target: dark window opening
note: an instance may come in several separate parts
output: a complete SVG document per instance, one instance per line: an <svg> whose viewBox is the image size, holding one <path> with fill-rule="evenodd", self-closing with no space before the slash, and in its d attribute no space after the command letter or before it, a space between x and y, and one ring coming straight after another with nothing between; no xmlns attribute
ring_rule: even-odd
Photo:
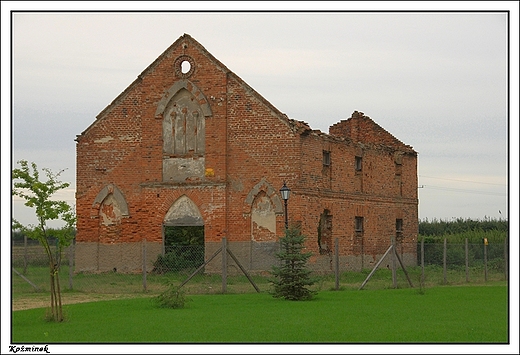
<svg viewBox="0 0 520 355"><path fill-rule="evenodd" d="M318 227L318 244L320 255L329 254L332 252L332 216L329 210L325 209L323 213L320 216Z"/></svg>
<svg viewBox="0 0 520 355"><path fill-rule="evenodd" d="M331 160L330 151L323 151L323 165L326 166L330 166L331 162Z"/></svg>
<svg viewBox="0 0 520 355"><path fill-rule="evenodd" d="M355 159L355 170L357 171L361 171L362 169L362 157L356 156Z"/></svg>
<svg viewBox="0 0 520 355"><path fill-rule="evenodd" d="M396 241L400 243L403 239L403 220L401 219L396 219Z"/></svg>
<svg viewBox="0 0 520 355"><path fill-rule="evenodd" d="M401 219L396 219L396 232L402 232L403 224L403 220Z"/></svg>
<svg viewBox="0 0 520 355"><path fill-rule="evenodd" d="M358 232L363 232L363 217L355 217L355 231Z"/></svg>
<svg viewBox="0 0 520 355"><path fill-rule="evenodd" d="M395 174L396 176L400 176L402 173L402 164L400 164L396 163L395 166Z"/></svg>

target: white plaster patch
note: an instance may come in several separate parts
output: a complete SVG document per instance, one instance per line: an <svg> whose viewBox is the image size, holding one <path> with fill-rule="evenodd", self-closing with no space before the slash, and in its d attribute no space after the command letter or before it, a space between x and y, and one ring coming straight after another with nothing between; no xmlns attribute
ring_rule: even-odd
<svg viewBox="0 0 520 355"><path fill-rule="evenodd" d="M93 141L96 143L106 143L112 140L114 140L114 138L110 136L108 136L101 138Z"/></svg>

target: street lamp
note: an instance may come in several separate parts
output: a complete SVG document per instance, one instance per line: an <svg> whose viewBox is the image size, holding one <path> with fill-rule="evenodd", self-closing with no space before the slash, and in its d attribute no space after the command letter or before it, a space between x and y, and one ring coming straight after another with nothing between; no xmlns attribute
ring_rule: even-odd
<svg viewBox="0 0 520 355"><path fill-rule="evenodd" d="M285 228L288 229L288 211L287 204L291 190L287 187L285 181L280 191L283 201L284 199L285 213Z"/></svg>

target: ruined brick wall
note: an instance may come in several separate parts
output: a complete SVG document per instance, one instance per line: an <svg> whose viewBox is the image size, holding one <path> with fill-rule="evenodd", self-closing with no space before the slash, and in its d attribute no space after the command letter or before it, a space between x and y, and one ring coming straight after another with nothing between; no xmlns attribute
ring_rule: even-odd
<svg viewBox="0 0 520 355"><path fill-rule="evenodd" d="M220 240L225 234L226 135L227 99L226 86L228 70L222 66L216 66L214 61L194 43L181 38L138 77L120 96L98 115L97 120L77 138L77 191L76 195L78 243L99 243L109 245L138 242L144 239L151 243L162 244L162 228L165 215L178 197L186 195L198 205L206 224L205 235L207 240ZM206 101L198 104L211 106L211 115L205 118L205 164L202 178L175 184L163 180L163 161L166 157L163 153L163 117L157 114L159 104L168 94L168 90L178 82L187 82L184 89L197 98L203 97ZM107 197L100 193L109 184L123 195L129 211L127 215L117 216L106 222L106 210L114 210L113 205L105 206L94 201ZM178 58L188 58L195 64L188 78L178 71L179 67ZM90 268L91 259L78 267ZM204 87L204 95L199 94Z"/></svg>
<svg viewBox="0 0 520 355"><path fill-rule="evenodd" d="M294 218L302 223L302 230L307 236L307 247L314 255L312 260L326 264L327 259L331 260L335 238L339 239L341 267L345 269L358 269L372 266L388 248L393 237L399 236L399 241L403 243L414 243L417 239L418 226L417 203L417 154L410 148L401 143L393 146L370 143L381 137L366 137L366 143L357 142L342 132L331 128L336 136L327 135L316 131L302 136L301 179L295 190L300 195L290 202ZM414 263L415 251L409 245L403 251L408 262ZM355 217L363 217L363 232L355 232ZM402 232L398 234L396 228L396 219L402 220ZM356 167L356 157L362 158L360 171ZM323 160L324 151L328 156L327 161ZM369 132L378 131L374 129L365 129Z"/></svg>
<svg viewBox="0 0 520 355"><path fill-rule="evenodd" d="M284 233L283 202L278 191L285 181L292 190L288 215L290 222L301 225L303 234L308 235L307 248L315 254L312 261L327 265L335 237L339 238L343 268L359 269L361 265L372 262L384 253L395 230L396 218L402 219L405 238L412 241L417 235L417 178L416 153L362 114L355 112L352 118L332 126L329 134L313 131L305 123L289 119L211 55L197 42L187 35L180 38L140 75L120 96L98 115L97 120L77 138L77 243L80 256L76 265L78 270L106 271L116 267L120 270L139 267L134 263L129 267L127 256L137 254L133 244L146 240L149 249L158 252L162 249L164 224L179 222L173 210L181 197L189 201L185 217L203 223L207 258L220 247L222 238L226 237L233 252L247 268L261 267L251 259L251 249L269 250ZM365 228L361 236L355 230L355 216L363 216ZM215 261L205 269L218 271L219 262ZM356 170L356 157L362 157L362 170ZM181 62L189 62L191 69L183 73ZM330 160L324 165L324 151ZM195 132L191 139L187 132Z"/></svg>
<svg viewBox="0 0 520 355"><path fill-rule="evenodd" d="M279 113L274 111L260 98L253 94L236 79L232 77L228 85L229 98L228 125L227 139L229 160L228 165L229 191L228 210L228 233L230 240L250 240L254 226L251 220L253 201L248 198L249 193L253 197L261 191L274 203L273 199L280 201L278 190L282 187L284 181L293 186L297 178L299 149L297 135L292 132L288 125L278 118ZM276 222L276 232L271 238L273 242L284 228L284 218L281 209L274 206Z"/></svg>

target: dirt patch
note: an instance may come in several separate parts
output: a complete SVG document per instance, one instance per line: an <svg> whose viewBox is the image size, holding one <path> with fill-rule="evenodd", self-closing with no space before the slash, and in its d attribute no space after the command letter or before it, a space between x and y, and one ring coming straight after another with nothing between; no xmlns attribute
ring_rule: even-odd
<svg viewBox="0 0 520 355"><path fill-rule="evenodd" d="M101 301L108 300L124 299L140 297L152 297L151 295L117 294L83 294L79 293L77 294L62 294L62 304L64 305L80 303ZM36 294L17 298L12 300L12 311L22 310L36 308L44 308L50 306L50 294L46 293Z"/></svg>

